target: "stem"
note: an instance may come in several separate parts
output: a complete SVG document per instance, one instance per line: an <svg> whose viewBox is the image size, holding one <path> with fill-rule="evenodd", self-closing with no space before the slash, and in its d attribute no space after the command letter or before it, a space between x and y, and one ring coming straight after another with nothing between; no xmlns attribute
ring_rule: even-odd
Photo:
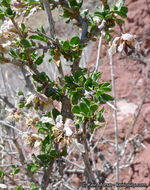
<svg viewBox="0 0 150 190"><path fill-rule="evenodd" d="M116 147L115 145L116 159L116 183L119 183L119 159L118 144L118 129L117 114L117 110L114 109L114 125L115 137L115 141ZM114 55L110 54L110 60L111 72L112 88L112 92L114 99L114 101L113 101L115 108L116 106L116 98L115 83L114 75L113 60L113 56ZM118 187L116 187L116 190L118 190Z"/></svg>
<svg viewBox="0 0 150 190"><path fill-rule="evenodd" d="M102 42L102 35L101 33L99 40L98 48L97 57L96 63L95 70L94 72L97 73L99 65L100 59L100 55Z"/></svg>
<svg viewBox="0 0 150 190"><path fill-rule="evenodd" d="M47 16L47 18L49 26L50 35L53 39L54 38L55 32L54 26L54 22L51 11L49 2L47 1L49 0L43 0L44 9L45 9Z"/></svg>

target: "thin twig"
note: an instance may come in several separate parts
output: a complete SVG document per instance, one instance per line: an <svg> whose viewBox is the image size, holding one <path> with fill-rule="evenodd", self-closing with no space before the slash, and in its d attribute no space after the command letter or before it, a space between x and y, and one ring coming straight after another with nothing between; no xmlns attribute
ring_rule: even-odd
<svg viewBox="0 0 150 190"><path fill-rule="evenodd" d="M115 140L116 148L115 146L116 160L116 183L119 183L119 155L118 148L119 150L118 141L118 129L117 114L117 110L114 110L114 126L115 136ZM110 54L110 60L111 72L112 88L112 92L114 99L114 105L116 108L116 98L115 83L114 75L113 60L113 56L114 55ZM116 187L116 190L118 190L118 187Z"/></svg>
<svg viewBox="0 0 150 190"><path fill-rule="evenodd" d="M44 7L46 13L49 26L49 29L50 35L53 39L55 37L54 34L55 36L54 22L51 11L49 1L47 0L42 0Z"/></svg>
<svg viewBox="0 0 150 190"><path fill-rule="evenodd" d="M5 122L0 120L0 123L15 130L17 131L21 134L23 134L23 132L17 128Z"/></svg>
<svg viewBox="0 0 150 190"><path fill-rule="evenodd" d="M94 72L97 73L99 65L100 59L100 54L101 50L102 42L103 35L101 33L99 40L98 48L97 53L97 57L96 61L95 70Z"/></svg>

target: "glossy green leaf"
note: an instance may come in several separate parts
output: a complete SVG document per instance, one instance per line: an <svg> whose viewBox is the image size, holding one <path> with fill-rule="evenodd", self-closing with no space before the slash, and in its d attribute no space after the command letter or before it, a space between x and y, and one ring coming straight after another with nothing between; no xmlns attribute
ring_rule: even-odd
<svg viewBox="0 0 150 190"><path fill-rule="evenodd" d="M39 164L35 163L30 163L32 164L27 164L27 169L33 173L34 173L38 170L39 166Z"/></svg>
<svg viewBox="0 0 150 190"><path fill-rule="evenodd" d="M38 65L42 64L44 58L43 54L42 56L40 56L36 59L35 64Z"/></svg>
<svg viewBox="0 0 150 190"><path fill-rule="evenodd" d="M58 115L62 115L61 114L55 107L52 111L53 118L56 119Z"/></svg>
<svg viewBox="0 0 150 190"><path fill-rule="evenodd" d="M80 44L80 40L78 36L74 36L76 37L71 38L70 42L70 46L71 44L72 46Z"/></svg>
<svg viewBox="0 0 150 190"><path fill-rule="evenodd" d="M78 115L81 111L81 110L79 106L78 105L74 105L72 109L72 111L75 115L77 113Z"/></svg>
<svg viewBox="0 0 150 190"><path fill-rule="evenodd" d="M25 48L31 47L31 45L29 41L27 39L23 38L23 40L22 38L20 42L24 47Z"/></svg>
<svg viewBox="0 0 150 190"><path fill-rule="evenodd" d="M33 35L28 38L31 39L42 41L47 43L48 41L48 39L47 38L40 35Z"/></svg>
<svg viewBox="0 0 150 190"><path fill-rule="evenodd" d="M22 186L17 186L16 190L22 190Z"/></svg>
<svg viewBox="0 0 150 190"><path fill-rule="evenodd" d="M68 41L65 41L63 44L63 49L65 50L69 50L70 46Z"/></svg>
<svg viewBox="0 0 150 190"><path fill-rule="evenodd" d="M98 105L96 104L92 104L90 107L90 111L93 112L94 112L98 109Z"/></svg>
<svg viewBox="0 0 150 190"><path fill-rule="evenodd" d="M21 23L21 27L23 34L25 31L26 27L24 23Z"/></svg>
<svg viewBox="0 0 150 190"><path fill-rule="evenodd" d="M82 113L84 113L85 116L89 116L90 112L90 110L86 103L82 102L80 104L80 109Z"/></svg>
<svg viewBox="0 0 150 190"><path fill-rule="evenodd" d="M101 97L106 101L113 101L115 99L113 97L107 94L102 94Z"/></svg>
<svg viewBox="0 0 150 190"><path fill-rule="evenodd" d="M13 57L16 58L18 57L18 55L17 51L13 48L11 46L9 54Z"/></svg>

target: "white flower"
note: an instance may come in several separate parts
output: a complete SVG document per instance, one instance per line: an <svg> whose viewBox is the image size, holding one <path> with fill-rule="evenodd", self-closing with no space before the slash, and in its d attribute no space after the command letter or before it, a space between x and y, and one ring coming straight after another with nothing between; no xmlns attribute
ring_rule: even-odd
<svg viewBox="0 0 150 190"><path fill-rule="evenodd" d="M63 123L63 119L62 115L58 115L56 119L56 127L60 128L61 126L62 128Z"/></svg>
<svg viewBox="0 0 150 190"><path fill-rule="evenodd" d="M126 34L122 34L121 39L124 40L131 42L134 42L136 39L136 35L131 35L133 34L124 33Z"/></svg>
<svg viewBox="0 0 150 190"><path fill-rule="evenodd" d="M8 187L4 184L0 184L0 188L5 189Z"/></svg>
<svg viewBox="0 0 150 190"><path fill-rule="evenodd" d="M71 136L73 134L72 130L68 127L66 127L64 128L66 135L67 136Z"/></svg>
<svg viewBox="0 0 150 190"><path fill-rule="evenodd" d="M64 126L64 130L66 134L66 136L71 136L73 133L71 129L70 128L72 120L71 119L67 119L65 122Z"/></svg>
<svg viewBox="0 0 150 190"><path fill-rule="evenodd" d="M29 105L32 101L33 103L34 98L35 100L36 95L35 94L31 94L28 98L26 103L25 106Z"/></svg>
<svg viewBox="0 0 150 190"><path fill-rule="evenodd" d="M34 148L38 148L41 147L42 143L40 140L36 140L38 141L35 141L34 146Z"/></svg>
<svg viewBox="0 0 150 190"><path fill-rule="evenodd" d="M53 125L55 125L55 123L53 119L49 117L42 117L40 121L43 123L49 123Z"/></svg>

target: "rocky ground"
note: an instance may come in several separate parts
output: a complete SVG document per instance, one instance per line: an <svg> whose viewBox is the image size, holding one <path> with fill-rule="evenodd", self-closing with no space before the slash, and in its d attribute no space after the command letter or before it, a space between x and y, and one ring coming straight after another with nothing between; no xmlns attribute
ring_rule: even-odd
<svg viewBox="0 0 150 190"><path fill-rule="evenodd" d="M116 91L118 112L119 142L121 145L128 133L135 119L135 122L132 133L130 135L131 139L135 134L143 135L143 139L142 142L144 146L140 148L136 155L134 160L130 167L125 169L120 172L120 182L129 183L146 183L149 187L145 188L141 188L137 187L135 189L145 189L150 190L150 124L150 82L150 75L149 77L150 69L150 36L149 38L150 30L150 1L142 0L125 0L126 4L128 7L128 18L123 29L124 33L136 34L137 40L141 46L141 51L142 55L141 60L131 57L127 58L126 56L118 54L114 56L114 63ZM106 52L105 44L103 44L101 55L100 65L99 70L102 71L102 81L111 81L110 68L107 57ZM113 121L112 114L112 110L108 108L106 116L107 124L106 128L104 132L104 137L114 138ZM93 55L89 62L89 67L91 68L95 65L97 53L97 44L93 50ZM106 146L101 147L102 151ZM116 31L119 32L119 29L116 28ZM127 188L129 189L133 189L135 188Z"/></svg>

